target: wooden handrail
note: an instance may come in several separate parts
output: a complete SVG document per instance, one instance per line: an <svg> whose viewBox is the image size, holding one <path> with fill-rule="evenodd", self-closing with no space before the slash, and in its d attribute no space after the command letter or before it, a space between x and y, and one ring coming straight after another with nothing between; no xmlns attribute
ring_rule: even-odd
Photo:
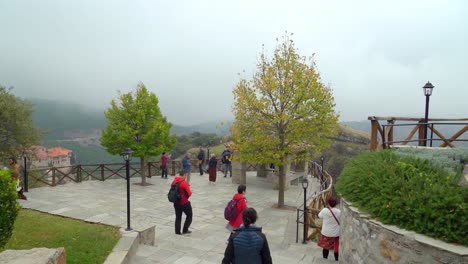
<svg viewBox="0 0 468 264"><path fill-rule="evenodd" d="M443 141L439 147L457 147L453 142L462 141L467 141L466 139L457 139L468 130L468 118L430 118L426 124L422 118L404 117L385 117L369 116L368 118L371 122L371 133L370 150L384 149L396 144L406 145L410 142L418 142L419 147L427 145L426 142L431 142L430 147L434 141ZM439 130L434 127L434 125L446 126L459 125L465 126L453 135L454 136L448 137L444 136ZM403 141L394 139L394 131L395 127L399 127L402 126L415 126L406 137ZM411 121L416 121L416 124L396 124L397 121L402 121L406 122ZM382 126L379 122L379 120L386 120L387 124ZM425 133L426 128L432 132L430 137ZM417 133L418 131L417 139L413 141L413 136ZM438 138L432 138L432 134L438 135Z"/></svg>
<svg viewBox="0 0 468 264"><path fill-rule="evenodd" d="M311 162L309 168L309 172L311 172L311 175L318 178L322 178L321 185L326 183L327 187L311 196L308 200L307 212L303 212L307 214L306 219L306 232L307 236L306 240L310 241L318 234L319 234L321 229L316 222L318 214L325 206L327 199L332 196L333 190L333 179L329 173L321 168L321 165L315 162ZM309 234L310 229L313 231ZM322 176L326 176L324 180Z"/></svg>

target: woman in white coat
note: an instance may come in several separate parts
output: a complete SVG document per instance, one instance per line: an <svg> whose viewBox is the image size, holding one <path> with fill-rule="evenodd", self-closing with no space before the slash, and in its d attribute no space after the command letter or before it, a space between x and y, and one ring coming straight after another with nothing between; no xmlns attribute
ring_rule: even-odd
<svg viewBox="0 0 468 264"><path fill-rule="evenodd" d="M334 249L334 254L335 260L338 261L339 251L339 241L340 225L339 220L341 213L340 209L336 208L335 207L337 203L336 199L331 196L328 200L328 205L322 209L318 215L323 221L321 234L317 245L323 248L323 258L327 259L329 254L329 250Z"/></svg>

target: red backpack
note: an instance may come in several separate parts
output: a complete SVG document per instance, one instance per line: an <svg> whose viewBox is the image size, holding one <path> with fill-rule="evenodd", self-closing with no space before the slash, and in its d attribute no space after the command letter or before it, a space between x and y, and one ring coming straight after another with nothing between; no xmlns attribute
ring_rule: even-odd
<svg viewBox="0 0 468 264"><path fill-rule="evenodd" d="M225 208L224 215L225 219L229 221L232 221L236 219L239 213L237 209L237 204L240 199L233 199L229 201Z"/></svg>

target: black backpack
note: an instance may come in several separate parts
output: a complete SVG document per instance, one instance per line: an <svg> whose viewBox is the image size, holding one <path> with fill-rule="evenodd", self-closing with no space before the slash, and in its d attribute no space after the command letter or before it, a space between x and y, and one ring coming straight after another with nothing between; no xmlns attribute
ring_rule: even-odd
<svg viewBox="0 0 468 264"><path fill-rule="evenodd" d="M171 186L169 191L168 194L168 200L173 203L178 203L180 201L181 197L179 190L179 187L180 181Z"/></svg>

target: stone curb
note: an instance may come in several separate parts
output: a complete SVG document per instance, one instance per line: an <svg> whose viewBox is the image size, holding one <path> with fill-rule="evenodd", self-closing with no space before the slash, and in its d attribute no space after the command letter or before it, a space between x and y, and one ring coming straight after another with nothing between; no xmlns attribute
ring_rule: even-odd
<svg viewBox="0 0 468 264"><path fill-rule="evenodd" d="M104 264L127 264L131 263L131 259L135 256L138 249L139 244L154 245L155 233L155 226L152 226L141 231L131 230L133 231L127 231L123 228L120 229L122 236L109 255L105 260Z"/></svg>

